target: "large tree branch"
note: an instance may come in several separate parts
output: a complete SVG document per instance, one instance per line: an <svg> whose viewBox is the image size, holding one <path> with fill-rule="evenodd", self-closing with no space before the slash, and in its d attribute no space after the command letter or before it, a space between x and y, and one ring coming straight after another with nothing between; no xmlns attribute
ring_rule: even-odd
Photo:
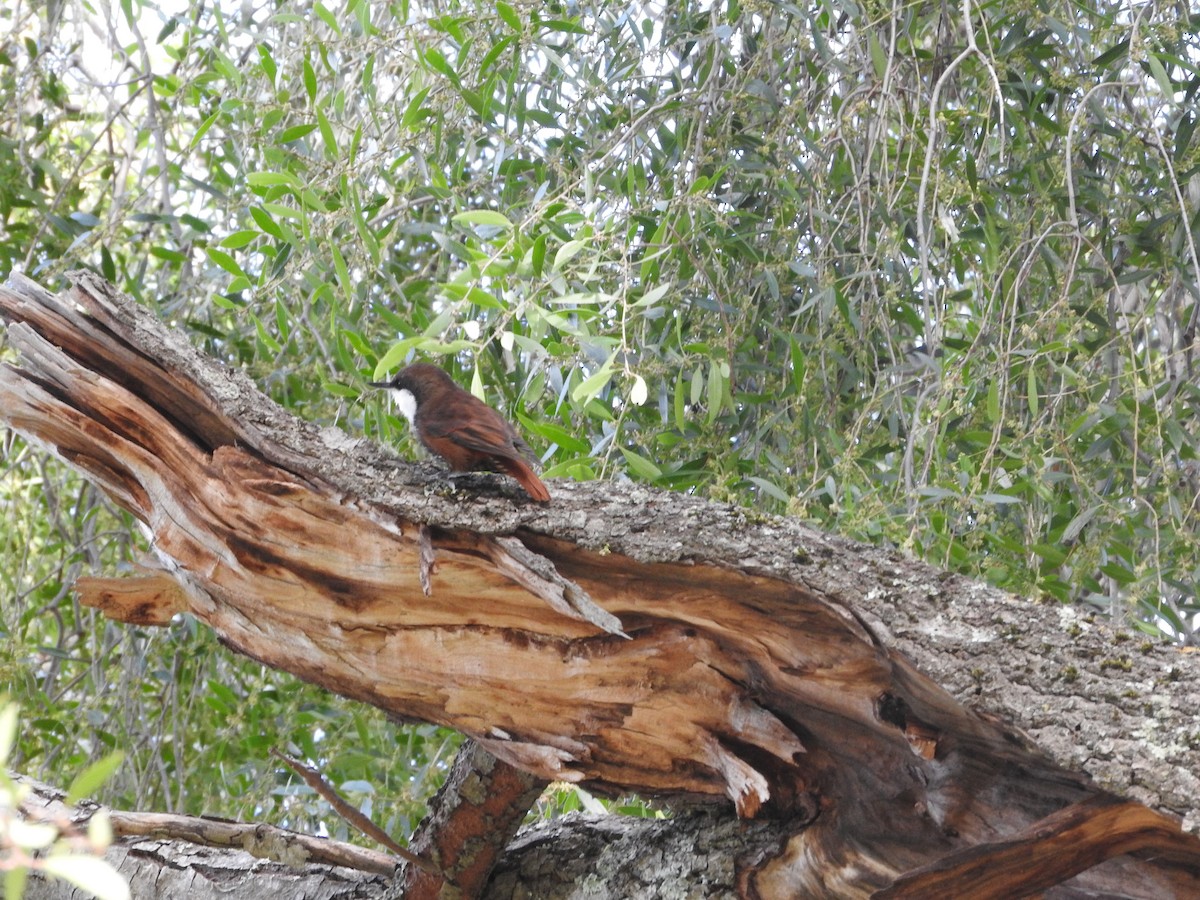
<svg viewBox="0 0 1200 900"><path fill-rule="evenodd" d="M81 274L74 289L58 298L19 278L0 294L0 309L23 363L0 371L0 409L15 428L77 466L149 527L162 571L121 590L105 579L80 583L81 599L129 621L156 622L186 608L241 653L387 711L462 729L503 760L540 777L585 782L594 789L728 798L743 818L769 813L792 820L794 836L746 877L748 885L785 885L810 895L856 893L887 886L899 875L978 845L999 842L1061 810L1105 794L1084 772L1067 770L1086 738L1055 743L1056 763L1004 719L1050 734L1065 721L1040 722L1038 670L1054 666L1073 695L1113 716L1122 713L1121 698L1088 691L1114 667L1136 672L1145 695L1156 673L1174 671L1194 685L1197 661L1170 648L1135 642L1136 653L1110 647L1085 621L1063 635L1060 608L1036 608L881 550L825 536L783 519L750 520L739 510L639 488L553 483L550 507L523 504L484 480L450 498L426 495L422 467L401 465L374 444L296 420L261 395L245 378L202 356L100 280ZM1180 863L1174 844L1171 864L1129 861L1097 867L1072 882L1102 891L1113 883L1196 886L1197 864ZM1180 775L1118 779L1105 767L1106 785L1181 813L1194 809L1198 786ZM1154 750L1191 773L1200 768L1196 748L1164 726ZM1005 643L1005 622L1044 614L1038 641ZM1150 754L1109 742L1095 749L1133 774ZM928 674L966 696L1009 685L985 714L966 707ZM1152 687L1158 703L1188 710L1186 693L1167 683ZM421 561L426 538L437 559L432 572ZM629 637L611 633L610 615ZM164 591L163 572L179 587Z"/></svg>

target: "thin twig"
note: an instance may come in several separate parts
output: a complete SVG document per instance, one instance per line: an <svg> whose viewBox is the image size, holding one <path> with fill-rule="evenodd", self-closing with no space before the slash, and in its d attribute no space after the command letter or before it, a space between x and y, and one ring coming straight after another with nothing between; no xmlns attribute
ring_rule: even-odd
<svg viewBox="0 0 1200 900"><path fill-rule="evenodd" d="M413 853L399 844L361 812L338 794L334 788L314 769L292 758L273 747L270 753L294 771L311 787L332 806L343 819L362 833L386 847L398 856L412 864L433 875L442 875L441 871L431 862Z"/></svg>

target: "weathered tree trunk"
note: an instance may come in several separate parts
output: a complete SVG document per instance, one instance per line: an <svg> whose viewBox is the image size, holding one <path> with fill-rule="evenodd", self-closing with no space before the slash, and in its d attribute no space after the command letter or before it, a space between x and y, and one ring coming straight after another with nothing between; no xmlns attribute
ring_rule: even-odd
<svg viewBox="0 0 1200 900"><path fill-rule="evenodd" d="M1168 817L1111 797L1106 788L1180 815L1190 814L1200 793L1195 657L1136 638L1124 641L1060 606L1033 606L890 553L817 533L795 523L631 485L551 483L552 504L538 507L487 477L449 495L426 492L428 467L404 465L370 442L293 419L237 374L202 356L100 280L85 274L59 298L20 278L0 293L0 310L23 363L0 371L0 413L13 427L78 467L150 528L160 568L139 579L82 579L80 598L118 620L158 625L187 610L239 652L381 709L460 729L505 762L541 778L583 782L591 788L730 802L741 819L758 819L730 870L738 891L748 896L864 896L891 886L890 896L1011 897L1060 885L1058 896L1200 896L1200 844ZM668 836L697 822L621 825ZM497 886L521 865L517 847L495 877ZM715 836L739 831L720 815L705 827Z"/></svg>

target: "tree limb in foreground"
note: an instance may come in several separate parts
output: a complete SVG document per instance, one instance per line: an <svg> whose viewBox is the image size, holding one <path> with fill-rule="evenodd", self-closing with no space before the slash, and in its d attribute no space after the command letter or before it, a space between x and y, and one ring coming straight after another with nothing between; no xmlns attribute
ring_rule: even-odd
<svg viewBox="0 0 1200 900"><path fill-rule="evenodd" d="M81 470L151 530L158 570L118 588L110 579L80 582L80 600L126 622L159 623L186 609L239 653L394 714L460 729L500 759L539 778L584 783L594 790L730 801L742 818L771 817L791 822L790 838L743 874L743 891L768 896L859 896L887 887L907 873L1013 837L1067 808L1110 800L1084 773L1065 770L1001 718L965 707L894 646L918 643L915 628L899 640L891 631L934 597L931 615L954 617L948 579L918 564L773 519L751 521L740 511L658 491L556 483L552 505L537 508L488 480L451 498L426 496L421 466L404 466L367 441L294 419L258 392L244 377L203 356L101 280L85 273L60 297L18 277L0 295L0 310L22 366L0 369L0 412L12 427ZM1069 882L1073 890L1200 894L1200 842L1164 822L1136 842L1138 854L1093 867ZM1023 872L1014 870L984 896L1018 896ZM1096 841L1088 861L1102 862L1128 849L1125 843ZM915 655L937 670L944 664L933 641ZM420 564L424 528L437 565ZM1134 815L1135 805L1112 806L1116 816ZM961 593L988 590L960 581Z"/></svg>

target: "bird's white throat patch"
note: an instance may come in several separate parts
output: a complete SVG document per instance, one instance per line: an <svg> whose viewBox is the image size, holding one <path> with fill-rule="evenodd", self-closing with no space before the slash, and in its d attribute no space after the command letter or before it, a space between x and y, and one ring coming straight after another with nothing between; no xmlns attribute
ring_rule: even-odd
<svg viewBox="0 0 1200 900"><path fill-rule="evenodd" d="M413 393L407 389L389 388L389 392L393 398L398 410L410 423L414 421L417 407L416 399Z"/></svg>

